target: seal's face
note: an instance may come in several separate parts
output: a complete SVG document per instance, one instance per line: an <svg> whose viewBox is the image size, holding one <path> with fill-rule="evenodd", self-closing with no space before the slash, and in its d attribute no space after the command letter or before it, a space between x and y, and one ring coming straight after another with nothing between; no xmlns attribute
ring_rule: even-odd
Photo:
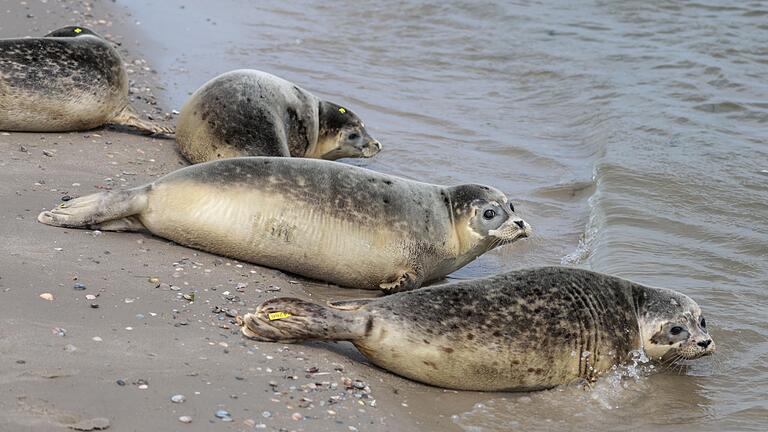
<svg viewBox="0 0 768 432"><path fill-rule="evenodd" d="M320 121L318 142L314 152L311 156L328 160L335 160L341 158L368 158L377 154L381 149L381 144L369 135L359 117L349 110L345 108L329 102L321 102L319 112Z"/></svg>
<svg viewBox="0 0 768 432"><path fill-rule="evenodd" d="M458 230L458 232L466 231L469 235L464 235L462 239L465 249L473 249L478 246L488 250L504 244L510 243L518 239L528 237L531 233L531 227L522 219L516 215L514 206L501 191L487 186L479 185L463 185L452 188L452 194L456 223L465 226L468 230Z"/></svg>
<svg viewBox="0 0 768 432"><path fill-rule="evenodd" d="M651 300L640 320L641 335L646 353L651 358L670 362L682 359L693 359L712 354L715 350L715 344L708 332L705 319L702 314L700 307L690 298L681 294L659 289L661 299Z"/></svg>
<svg viewBox="0 0 768 432"><path fill-rule="evenodd" d="M84 27L74 26L69 26L57 29L45 35L45 37L75 37L87 35L92 35L97 37L101 37L91 30Z"/></svg>

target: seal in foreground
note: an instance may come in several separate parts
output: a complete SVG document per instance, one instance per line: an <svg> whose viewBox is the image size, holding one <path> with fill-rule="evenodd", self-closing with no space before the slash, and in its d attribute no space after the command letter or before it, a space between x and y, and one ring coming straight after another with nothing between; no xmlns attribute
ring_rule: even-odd
<svg viewBox="0 0 768 432"><path fill-rule="evenodd" d="M319 99L309 92L279 77L257 70L235 70L216 77L206 83L192 95L182 108L178 121L176 139L181 152L192 164L218 159L242 156L272 156L316 158L331 160L342 158L372 157L382 149L380 143L369 136L361 120L350 110L330 102Z"/></svg>
<svg viewBox="0 0 768 432"><path fill-rule="evenodd" d="M128 126L149 134L160 134L173 133L172 129L149 123L141 119L128 102L128 79L121 57L111 44L95 33L83 27L70 26L56 30L43 37L12 39L0 39L0 130L10 131L53 132L88 130L107 124Z"/></svg>
<svg viewBox="0 0 768 432"><path fill-rule="evenodd" d="M255 312L238 319L244 335L257 340L287 343L309 339L350 340L372 363L407 378L445 388L488 391L529 391L549 388L581 379L592 380L615 365L626 362L633 351L643 349L650 358L663 360L692 359L713 353L715 348L699 306L689 297L671 290L648 287L615 277L573 268L548 267L507 273L484 279L458 282L375 299L334 302L327 307L293 298L279 298L263 302Z"/></svg>
<svg viewBox="0 0 768 432"><path fill-rule="evenodd" d="M251 157L219 160L180 169L147 185L124 191L103 192L71 200L39 215L38 220L49 225L106 230L139 230L145 228L157 235L184 245L334 283L342 286L391 292L416 288L429 281L439 279L460 268L494 247L528 236L531 227L514 214L514 208L503 193L487 186L468 184L448 187L417 182L338 163L314 159L269 157Z"/></svg>

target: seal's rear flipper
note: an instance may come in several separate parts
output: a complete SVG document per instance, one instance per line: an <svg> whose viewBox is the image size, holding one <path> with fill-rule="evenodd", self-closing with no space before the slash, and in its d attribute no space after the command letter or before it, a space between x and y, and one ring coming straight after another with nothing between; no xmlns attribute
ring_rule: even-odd
<svg viewBox="0 0 768 432"><path fill-rule="evenodd" d="M355 310L371 302L374 299L356 299L354 300L347 300L328 302L328 305L333 308L343 310Z"/></svg>
<svg viewBox="0 0 768 432"><path fill-rule="evenodd" d="M39 214L38 221L44 224L63 227L96 229L116 231L136 231L144 228L140 221L135 216L147 207L147 190L152 186L144 186L139 188L121 191L102 192L70 200L49 211L45 211Z"/></svg>
<svg viewBox="0 0 768 432"><path fill-rule="evenodd" d="M142 120L132 106L126 104L126 107L114 118L108 122L111 124L132 127L146 134L153 135L169 135L175 133L174 129L155 124Z"/></svg>
<svg viewBox="0 0 768 432"><path fill-rule="evenodd" d="M338 311L313 303L294 298L277 298L262 303L257 309L255 313L250 313L238 318L238 324L242 327L241 331L245 336L260 341L290 343L309 339L332 340L354 340L364 336L366 331L367 322L369 318L367 313Z"/></svg>

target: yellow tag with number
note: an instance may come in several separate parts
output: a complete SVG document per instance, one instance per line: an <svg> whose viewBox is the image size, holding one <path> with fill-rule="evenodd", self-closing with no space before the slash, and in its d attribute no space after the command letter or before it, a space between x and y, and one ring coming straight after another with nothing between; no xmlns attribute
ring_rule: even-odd
<svg viewBox="0 0 768 432"><path fill-rule="evenodd" d="M342 107L340 107L339 110L340 113L346 113L346 109Z"/></svg>
<svg viewBox="0 0 768 432"><path fill-rule="evenodd" d="M82 32L82 29L78 27L79 28L76 28L75 27L74 32L78 34Z"/></svg>
<svg viewBox="0 0 768 432"><path fill-rule="evenodd" d="M270 321L282 319L292 317L293 315L289 313L283 312L274 312L268 314L268 318Z"/></svg>

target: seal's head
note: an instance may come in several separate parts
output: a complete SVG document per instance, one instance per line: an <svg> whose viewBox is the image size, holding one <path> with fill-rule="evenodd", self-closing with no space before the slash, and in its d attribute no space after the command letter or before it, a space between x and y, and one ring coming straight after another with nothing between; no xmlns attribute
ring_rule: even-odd
<svg viewBox="0 0 768 432"><path fill-rule="evenodd" d="M515 207L502 192L494 188L482 185L472 184L466 184L448 188L448 192L444 198L452 209L457 232L464 250L480 250L481 253L500 245L510 243L520 238L528 237L531 233L531 226L515 214Z"/></svg>
<svg viewBox="0 0 768 432"><path fill-rule="evenodd" d="M645 352L652 359L667 361L675 361L681 359L693 359L712 354L715 350L715 344L708 332L705 319L699 306L694 300L680 293L670 290L655 288L650 290L646 290L638 302L639 308L638 312L640 332Z"/></svg>
<svg viewBox="0 0 768 432"><path fill-rule="evenodd" d="M101 38L101 36L87 28L79 26L67 26L52 31L45 35L45 37L75 37L87 35L92 35Z"/></svg>
<svg viewBox="0 0 768 432"><path fill-rule="evenodd" d="M321 101L319 105L319 125L318 142L312 154L305 156L333 160L344 158L368 158L377 154L381 149L381 144L369 135L359 117L349 110L343 107L327 101Z"/></svg>

